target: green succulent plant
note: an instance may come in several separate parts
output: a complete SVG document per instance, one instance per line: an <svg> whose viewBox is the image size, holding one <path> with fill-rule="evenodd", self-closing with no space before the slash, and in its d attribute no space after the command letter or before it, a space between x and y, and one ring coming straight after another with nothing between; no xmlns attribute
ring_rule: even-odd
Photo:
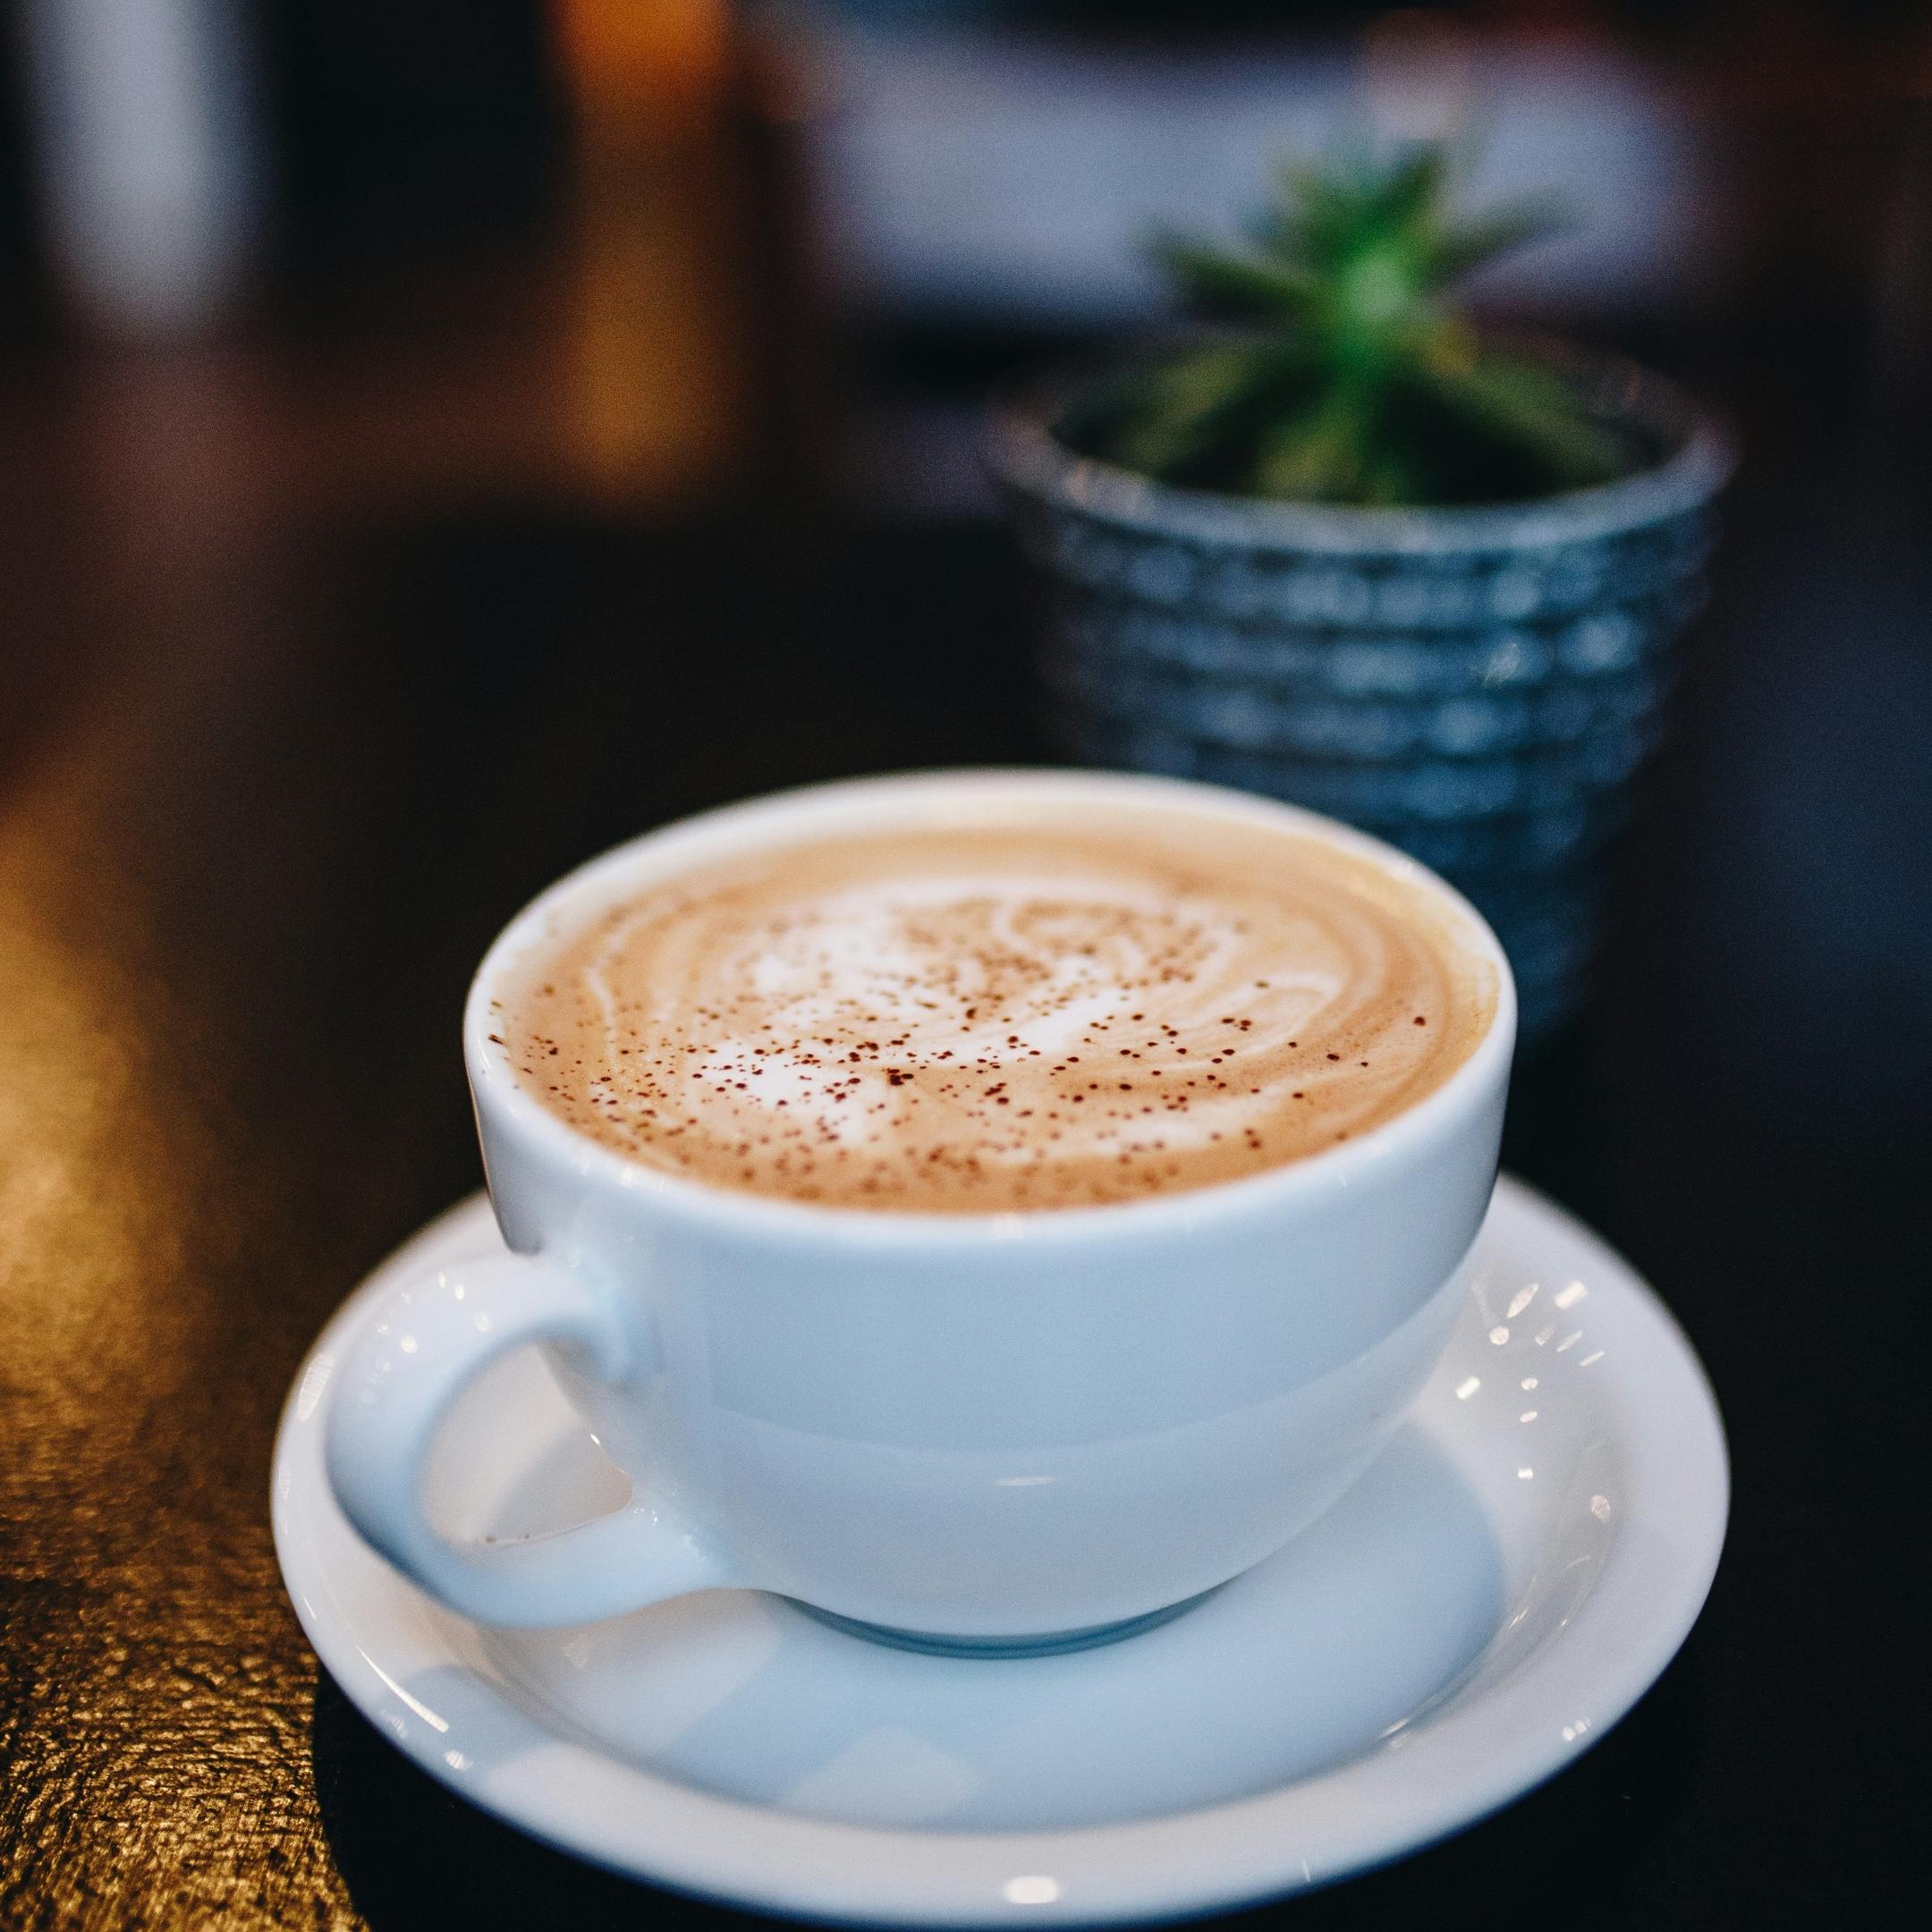
<svg viewBox="0 0 1932 1932"><path fill-rule="evenodd" d="M1442 504L1519 500L1604 482L1642 465L1648 453L1589 411L1571 382L1553 366L1480 335L1455 301L1455 286L1475 268L1563 225L1548 205L1525 203L1459 219L1452 149L1436 142L1279 170L1275 198L1251 225L1244 249L1170 237L1157 250L1188 304L1205 318L1240 324L1102 385L1069 412L1059 431L1074 448L1166 482L1266 497L1368 505Z"/></svg>

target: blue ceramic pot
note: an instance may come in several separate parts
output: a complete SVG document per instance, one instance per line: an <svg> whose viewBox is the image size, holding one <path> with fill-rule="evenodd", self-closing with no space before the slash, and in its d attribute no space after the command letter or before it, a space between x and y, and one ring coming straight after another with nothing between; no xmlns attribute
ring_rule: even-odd
<svg viewBox="0 0 1932 1932"><path fill-rule="evenodd" d="M1445 873L1485 911L1509 949L1520 982L1525 1034L1546 1030L1577 1005L1594 944L1601 852L1625 815L1632 776L1659 738L1678 635L1700 602L1716 496L1733 464L1727 438L1679 389L1622 360L1574 358L1569 368L1597 414L1628 425L1658 455L1655 465L1614 484L1531 502L1467 508L1363 509L1253 499L1171 487L1072 453L1053 434L1070 385L999 408L994 420L994 467L1046 596L1043 671L1049 730L1061 749L1080 760L1230 784L1297 801L1375 832Z"/></svg>

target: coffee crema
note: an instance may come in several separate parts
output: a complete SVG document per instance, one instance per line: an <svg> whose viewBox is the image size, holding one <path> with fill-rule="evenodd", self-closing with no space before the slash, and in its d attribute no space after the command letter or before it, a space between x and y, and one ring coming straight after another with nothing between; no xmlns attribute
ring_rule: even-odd
<svg viewBox="0 0 1932 1932"><path fill-rule="evenodd" d="M511 972L493 1004L493 1032L520 1083L562 1120L625 1156L714 1185L826 1206L936 1213L1033 1211L1126 1201L1235 1180L1324 1151L1388 1121L1440 1086L1475 1049L1496 1010L1496 970L1462 920L1436 895L1314 836L1151 809L1072 807L975 819L961 828L827 835L769 845L693 868L564 921Z"/></svg>

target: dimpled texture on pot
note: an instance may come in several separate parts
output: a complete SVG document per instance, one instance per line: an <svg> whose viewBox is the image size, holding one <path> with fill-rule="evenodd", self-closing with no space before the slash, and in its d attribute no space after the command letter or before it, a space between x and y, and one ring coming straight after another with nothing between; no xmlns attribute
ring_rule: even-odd
<svg viewBox="0 0 1932 1932"><path fill-rule="evenodd" d="M1003 407L995 417L994 465L1045 593L1044 681L1048 727L1060 749L1084 761L1230 784L1295 801L1377 833L1449 877L1491 918L1518 976L1526 1035L1548 1030L1578 1004L1594 942L1601 852L1627 814L1632 775L1659 739L1679 635L1701 600L1716 497L1732 466L1727 439L1675 386L1619 359L1566 358L1595 414L1630 426L1659 456L1654 466L1608 486L1522 504L1441 509L1360 509L1250 499L1170 487L1072 453L1051 434L1071 385Z"/></svg>

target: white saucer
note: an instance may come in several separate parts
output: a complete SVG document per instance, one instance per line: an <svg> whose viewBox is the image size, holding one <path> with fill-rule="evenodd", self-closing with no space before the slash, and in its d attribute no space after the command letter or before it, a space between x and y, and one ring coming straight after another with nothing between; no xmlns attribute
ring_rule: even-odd
<svg viewBox="0 0 1932 1932"><path fill-rule="evenodd" d="M441 1610L395 1573L350 1531L323 1479L321 1424L330 1373L373 1298L399 1273L490 1250L499 1237L481 1196L456 1207L390 1258L337 1313L302 1369L282 1420L274 1470L275 1536L284 1578L309 1640L351 1699L426 1769L480 1806L556 1844L652 1882L769 1911L902 1924L1131 1920L1224 1907L1318 1884L1420 1846L1508 1802L1586 1749L1634 1703L1677 1648L1701 1606L1720 1552L1728 1503L1724 1442L1710 1389L1683 1336L1632 1271L1585 1231L1517 1182L1502 1182L1482 1238L1482 1266L1448 1356L1394 1446L1330 1515L1284 1551L1165 1626L1097 1651L1020 1660L958 1659L888 1649L828 1627L781 1598L717 1591L597 1626L543 1632L487 1631ZM428 1482L432 1513L454 1534L527 1534L609 1508L625 1491L533 1356L502 1362L452 1421Z"/></svg>

